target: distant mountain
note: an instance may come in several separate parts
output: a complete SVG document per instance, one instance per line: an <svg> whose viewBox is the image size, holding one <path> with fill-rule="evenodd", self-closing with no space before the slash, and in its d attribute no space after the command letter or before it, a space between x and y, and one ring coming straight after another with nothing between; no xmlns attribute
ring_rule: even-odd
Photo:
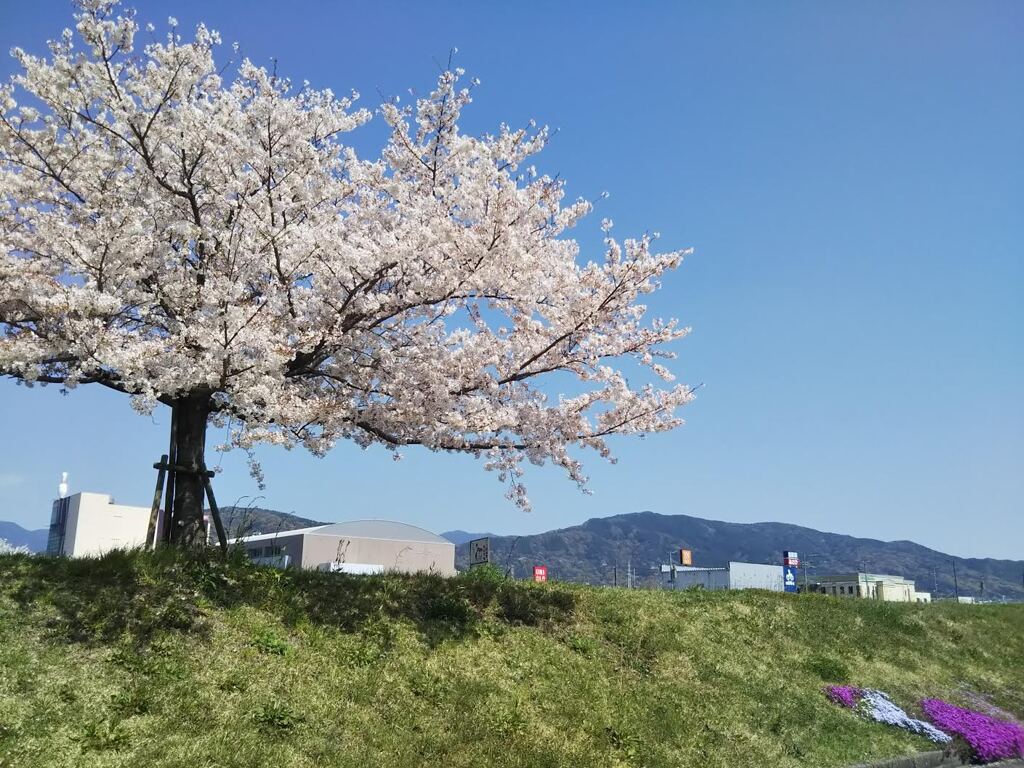
<svg viewBox="0 0 1024 768"><path fill-rule="evenodd" d="M219 509L228 538L261 533L274 533L323 525L327 523L301 517L296 515L258 507L245 507L228 506Z"/></svg>
<svg viewBox="0 0 1024 768"><path fill-rule="evenodd" d="M639 584L655 584L660 578L657 568L682 548L692 549L695 565L722 566L731 560L759 563L780 563L782 550L796 550L812 575L817 573L865 571L899 575L916 580L919 590L935 592L938 597L954 595L954 565L960 594L996 598L1024 599L1024 561L957 558L908 541L886 542L818 531L800 526L778 523L741 524L707 520L688 516L642 512L589 520L581 525L529 536L491 536L491 561L502 568L512 567L517 575L525 576L532 564L547 564L550 578L599 584L612 584L617 569L618 584L624 583L627 564L634 568ZM468 565L468 544L457 545L456 566L462 569Z"/></svg>
<svg viewBox="0 0 1024 768"><path fill-rule="evenodd" d="M484 537L493 537L493 534L487 533L475 533L469 532L459 529L448 531L439 535L456 545L460 545L465 544L472 540Z"/></svg>
<svg viewBox="0 0 1024 768"><path fill-rule="evenodd" d="M48 538L48 529L28 530L19 525L12 522L0 521L0 539L4 539L14 546L27 546L31 552L45 552Z"/></svg>

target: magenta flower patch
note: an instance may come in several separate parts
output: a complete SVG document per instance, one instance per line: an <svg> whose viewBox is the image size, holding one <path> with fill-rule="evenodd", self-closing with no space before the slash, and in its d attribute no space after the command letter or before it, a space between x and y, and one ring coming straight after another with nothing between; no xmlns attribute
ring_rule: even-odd
<svg viewBox="0 0 1024 768"><path fill-rule="evenodd" d="M829 685L825 687L824 691L830 700L839 705L853 710L863 695L862 689L852 686Z"/></svg>
<svg viewBox="0 0 1024 768"><path fill-rule="evenodd" d="M959 707L938 699L926 699L921 702L921 706L926 716L937 726L944 731L961 737L974 751L978 759L984 762L1008 758L1024 756L1024 727L1017 724L997 719L988 715Z"/></svg>

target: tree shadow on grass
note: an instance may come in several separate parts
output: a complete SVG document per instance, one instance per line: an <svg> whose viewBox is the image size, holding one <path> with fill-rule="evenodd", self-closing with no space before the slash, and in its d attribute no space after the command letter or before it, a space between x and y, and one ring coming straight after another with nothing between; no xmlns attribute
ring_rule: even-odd
<svg viewBox="0 0 1024 768"><path fill-rule="evenodd" d="M0 594L10 597L22 610L45 614L46 630L57 640L98 645L122 640L145 647L157 636L170 632L194 634L208 632L207 609L250 606L276 613L288 625L306 623L337 628L345 632L362 632L369 622L399 620L410 622L429 646L474 635L488 622L510 625L547 626L566 621L576 608L572 592L554 587L543 587L506 580L499 572L483 568L450 579L436 574L358 576L253 566L241 553L234 553L225 561L208 552L185 552L167 549L156 552L115 551L98 558L77 559L19 556L0 557Z"/></svg>

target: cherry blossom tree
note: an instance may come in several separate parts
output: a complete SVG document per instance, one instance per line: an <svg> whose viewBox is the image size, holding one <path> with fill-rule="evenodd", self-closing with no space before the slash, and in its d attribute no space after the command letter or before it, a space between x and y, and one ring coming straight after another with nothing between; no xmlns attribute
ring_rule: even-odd
<svg viewBox="0 0 1024 768"><path fill-rule="evenodd" d="M557 464L578 484L586 482L575 448L590 448L609 458L608 436L665 431L681 423L675 411L694 397L687 386L653 384L673 377L658 361L673 356L664 346L686 333L674 321L646 320L641 297L657 288L662 274L678 265L686 252L655 253L650 235L618 241L606 220L603 254L586 262L567 232L592 209L584 199L566 203L563 181L536 172L530 161L549 141L546 128L500 126L494 135L462 134L458 121L473 92L458 69L441 73L434 91L408 108L392 100L376 112L391 131L379 159L361 159L342 139L374 116L350 97L295 84L249 61L217 66L218 34L202 25L185 41L172 18L166 35L140 30L133 13L111 0L79 0L75 32L67 29L42 58L14 49L21 70L0 92L0 373L27 384L100 385L128 395L142 413L164 404L175 414L177 463L203 468L208 425L227 426L231 446L302 445L320 456L339 441L475 454L509 486L509 497L527 509L522 462ZM187 546L201 538L203 487L198 475L181 475L175 492L172 539Z"/></svg>

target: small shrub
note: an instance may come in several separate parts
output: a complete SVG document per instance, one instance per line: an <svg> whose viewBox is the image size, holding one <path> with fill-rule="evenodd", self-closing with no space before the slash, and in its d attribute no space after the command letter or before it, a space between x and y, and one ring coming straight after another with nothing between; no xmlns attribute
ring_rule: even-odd
<svg viewBox="0 0 1024 768"><path fill-rule="evenodd" d="M218 684L218 689L224 692L240 692L245 691L248 687L248 682L244 675L239 671L233 670L228 673Z"/></svg>
<svg viewBox="0 0 1024 768"><path fill-rule="evenodd" d="M126 744L129 736L119 722L104 718L105 719L90 721L86 723L81 739L83 748L89 750L114 750Z"/></svg>
<svg viewBox="0 0 1024 768"><path fill-rule="evenodd" d="M388 620L379 618L369 620L360 634L360 640L353 655L353 661L360 666L368 666L380 662L391 654L395 643L396 635L395 629Z"/></svg>
<svg viewBox="0 0 1024 768"><path fill-rule="evenodd" d="M605 733L612 748L623 753L626 759L632 761L638 756L640 744L636 737L621 733L611 726L605 727Z"/></svg>
<svg viewBox="0 0 1024 768"><path fill-rule="evenodd" d="M575 599L571 593L563 590L533 587L513 582L506 582L499 590L497 597L501 617L509 623L530 626L536 626L566 617L571 614L575 606Z"/></svg>
<svg viewBox="0 0 1024 768"><path fill-rule="evenodd" d="M473 568L462 574L458 578L471 604L482 610L492 603L497 593L508 581L502 571L495 566L488 564Z"/></svg>
<svg viewBox="0 0 1024 768"><path fill-rule="evenodd" d="M114 712L123 717L128 717L147 714L151 711L153 696L150 688L142 685L137 685L115 694L111 699L111 707Z"/></svg>
<svg viewBox="0 0 1024 768"><path fill-rule="evenodd" d="M286 703L274 700L263 704L253 715L253 720L261 731L268 733L281 733L290 731L303 722L304 718L289 707Z"/></svg>
<svg viewBox="0 0 1024 768"><path fill-rule="evenodd" d="M818 655L811 658L805 662L805 667L811 672L817 675L823 682L838 683L846 683L850 678L850 673L846 664L841 660L828 656Z"/></svg>
<svg viewBox="0 0 1024 768"><path fill-rule="evenodd" d="M424 596L421 605L421 615L423 619L430 621L438 621L459 626L465 626L472 622L474 616L471 606L465 599L458 595L450 592L433 592Z"/></svg>
<svg viewBox="0 0 1024 768"><path fill-rule="evenodd" d="M286 640L280 637L271 630L265 628L256 633L250 641L250 645L256 648L260 653L283 656L288 655L290 651L290 647Z"/></svg>
<svg viewBox="0 0 1024 768"><path fill-rule="evenodd" d="M586 657L591 657L596 653L598 646L597 641L593 638L578 634L572 633L565 640L567 646L575 652Z"/></svg>

